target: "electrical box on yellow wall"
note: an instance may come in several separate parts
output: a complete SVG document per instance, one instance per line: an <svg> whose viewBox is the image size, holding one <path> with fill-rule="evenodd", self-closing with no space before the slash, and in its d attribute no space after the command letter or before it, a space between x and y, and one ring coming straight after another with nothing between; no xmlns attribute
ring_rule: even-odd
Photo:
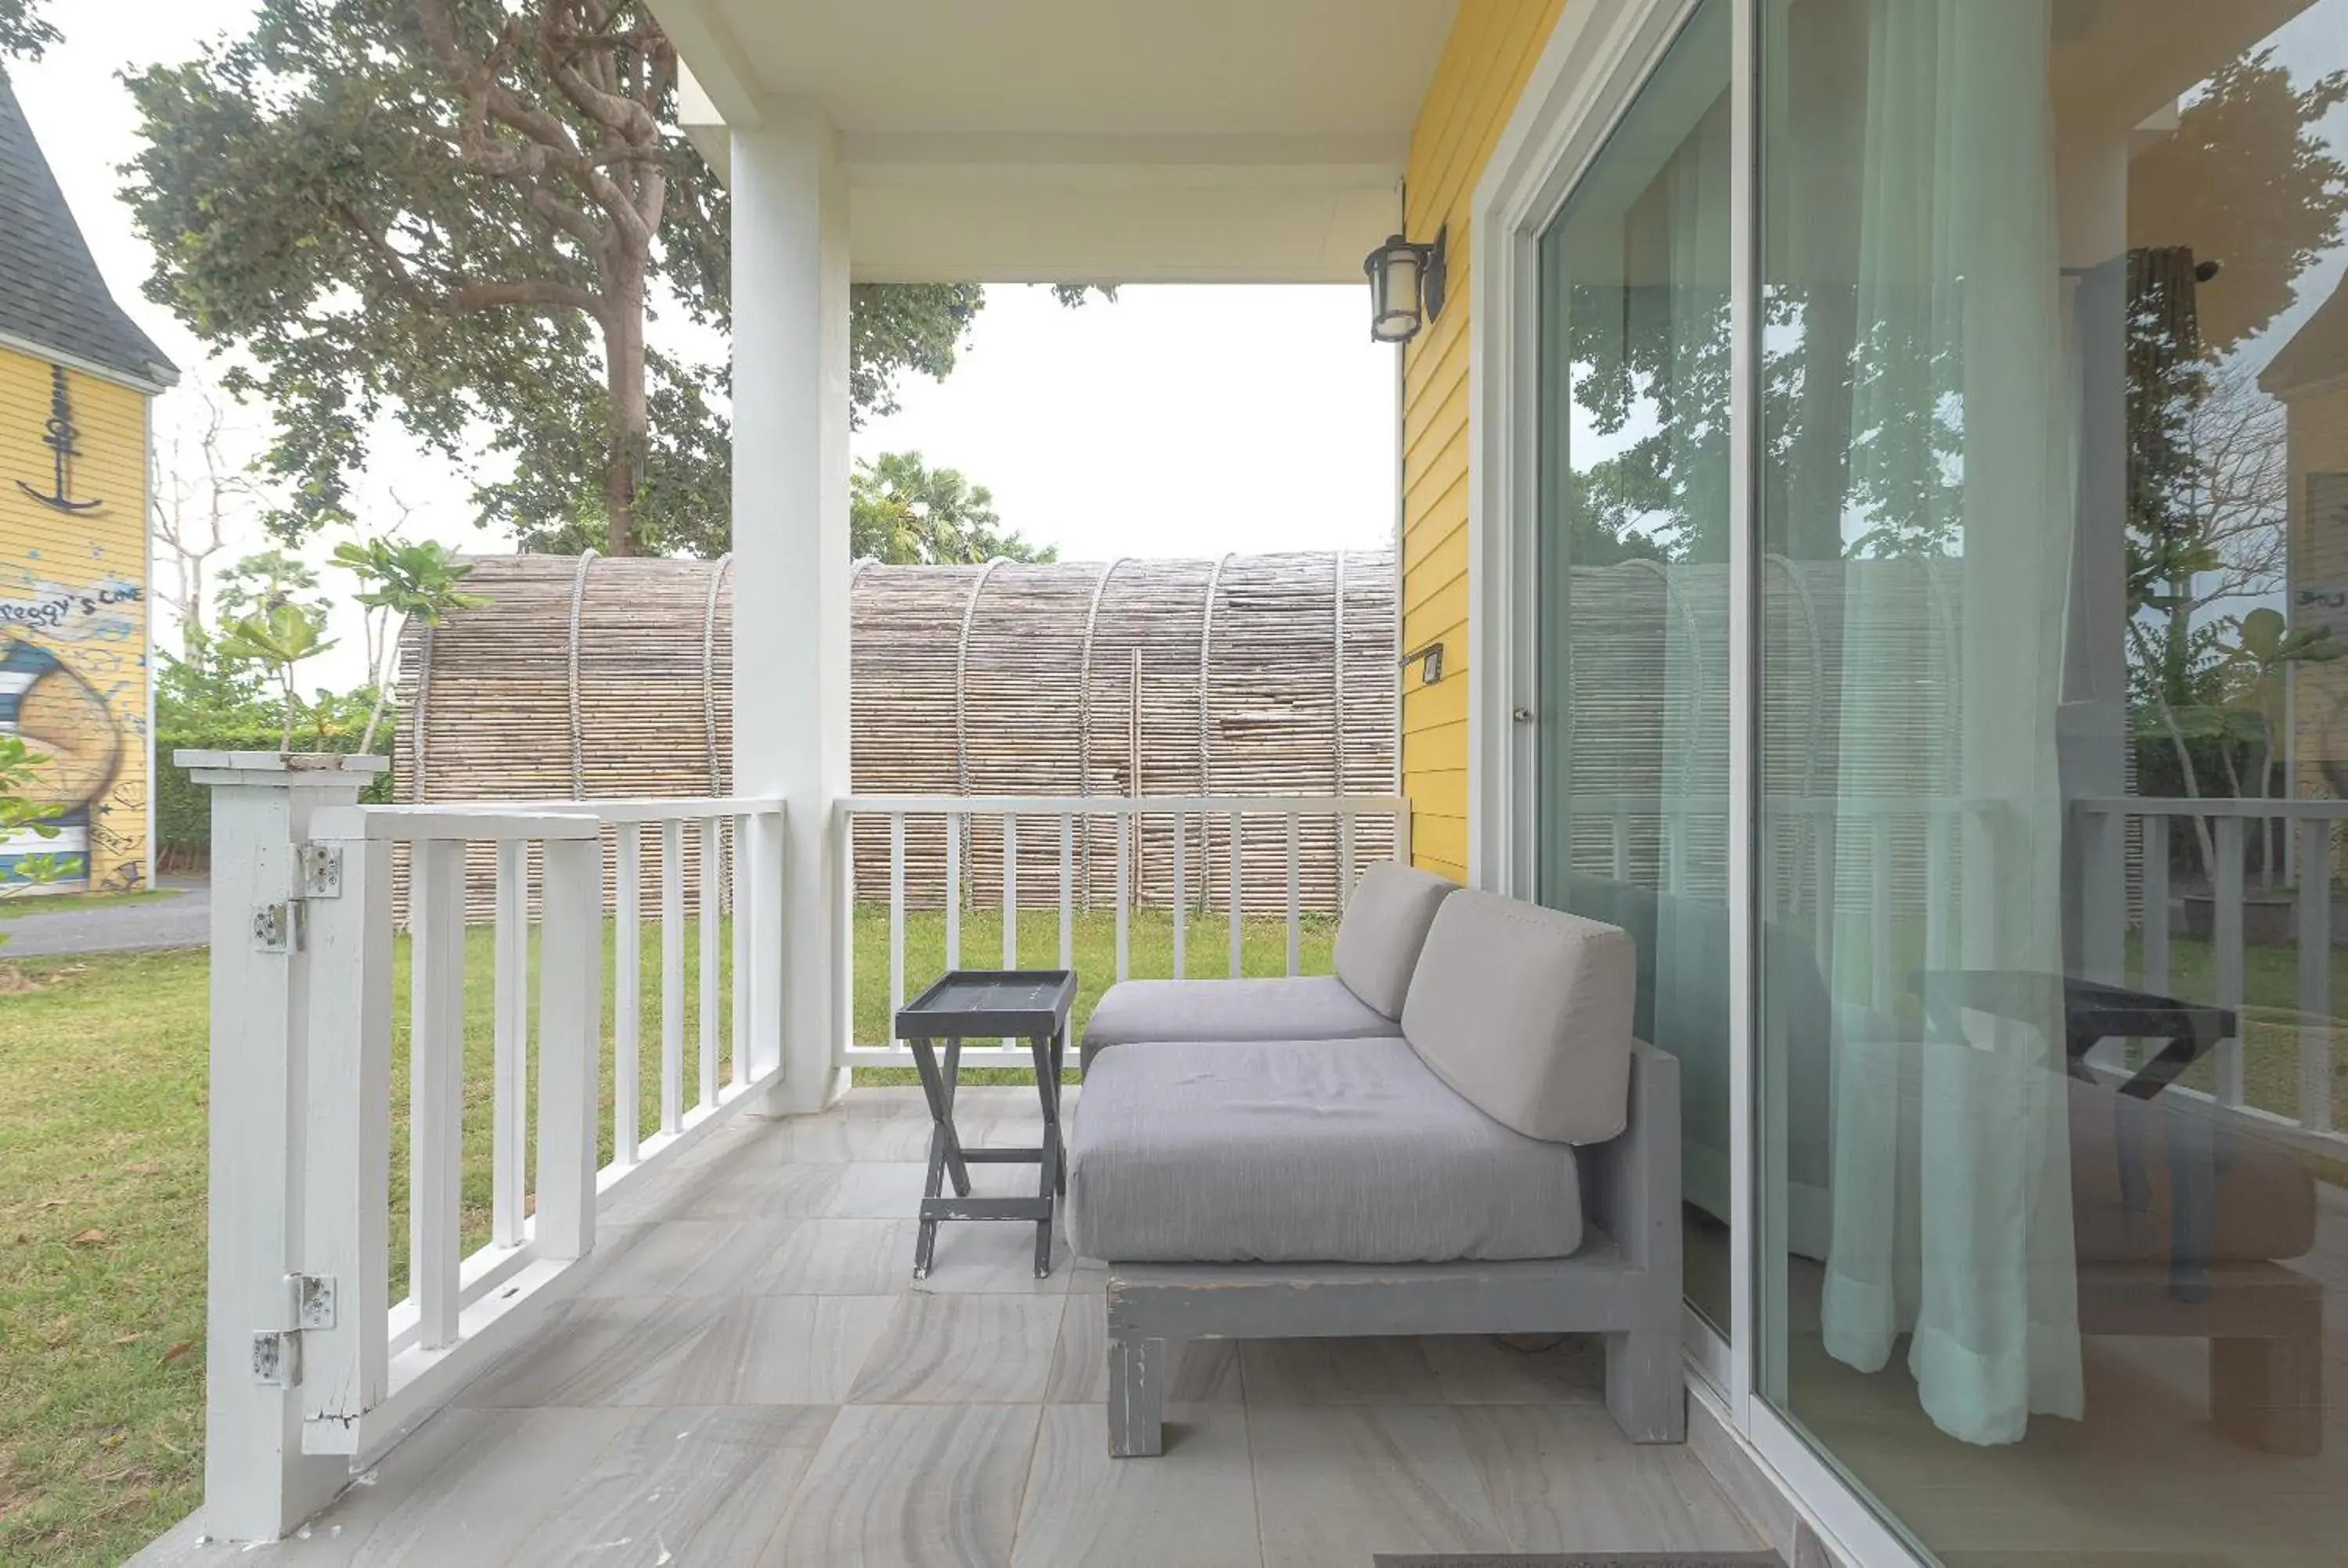
<svg viewBox="0 0 2348 1568"><path fill-rule="evenodd" d="M0 888L37 881L40 890L130 890L143 884L149 857L147 414L144 393L38 356L0 347L0 734L16 734L37 761L14 792L48 807L46 834L24 828L0 838Z"/></svg>

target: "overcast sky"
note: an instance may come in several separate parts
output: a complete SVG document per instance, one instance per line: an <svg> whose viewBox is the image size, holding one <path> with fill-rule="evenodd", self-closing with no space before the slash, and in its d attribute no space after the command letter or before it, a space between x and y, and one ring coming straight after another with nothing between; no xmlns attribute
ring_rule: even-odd
<svg viewBox="0 0 2348 1568"><path fill-rule="evenodd" d="M1074 559L1388 545L1393 538L1395 485L1394 349L1369 343L1364 288L1128 288L1117 302L1067 310L1039 288L992 290L960 367L947 382L907 381L901 412L857 433L857 455L912 449L990 487L1006 525ZM216 372L173 315L140 294L151 261L118 198L118 167L137 152L136 118L118 72L191 56L205 41L250 24L252 0L60 0L51 11L68 40L40 62L12 64L9 76L114 295L182 368L183 385L158 403L156 444L168 466L174 436L201 413L193 388ZM474 528L466 476L394 443L383 446L360 502L370 527L391 520L390 496L412 510L405 531L477 549L510 549L510 537ZM356 626L336 624L344 646L310 667L313 679L340 688L359 679ZM238 455L248 457L266 439L265 410L236 414ZM249 522L215 565L263 542Z"/></svg>

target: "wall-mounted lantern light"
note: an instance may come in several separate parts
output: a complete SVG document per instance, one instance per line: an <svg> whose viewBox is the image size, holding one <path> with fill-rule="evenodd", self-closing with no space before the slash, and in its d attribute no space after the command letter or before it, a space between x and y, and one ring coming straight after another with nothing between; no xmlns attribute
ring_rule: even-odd
<svg viewBox="0 0 2348 1568"><path fill-rule="evenodd" d="M1405 343L1439 315L1445 297L1447 227L1439 231L1432 244L1414 244L1398 232L1368 254L1364 269L1371 285L1373 310L1372 337L1376 342Z"/></svg>

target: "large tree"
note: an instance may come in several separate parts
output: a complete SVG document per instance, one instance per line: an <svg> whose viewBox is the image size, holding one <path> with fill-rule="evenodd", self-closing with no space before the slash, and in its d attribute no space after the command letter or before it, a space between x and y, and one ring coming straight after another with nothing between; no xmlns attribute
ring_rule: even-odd
<svg viewBox="0 0 2348 1568"><path fill-rule="evenodd" d="M47 45L59 42L61 36L54 24L45 19L45 0L0 0L0 63L12 56L38 59ZM5 77L5 68L0 68L0 77Z"/></svg>
<svg viewBox="0 0 2348 1568"><path fill-rule="evenodd" d="M148 290L215 348L242 352L224 384L268 402L278 423L266 464L292 498L272 521L288 538L344 517L376 420L388 415L427 447L461 463L483 445L510 459L511 474L477 485L482 522L514 526L527 547L631 552L724 549L729 508L724 374L654 345L648 328L664 308L715 333L728 326L728 204L721 183L675 126L676 52L638 0L263 0L252 31L188 63L132 75L146 148L127 169L135 217L158 255ZM901 372L944 375L983 296L972 283L856 288L851 393L856 415L888 412Z"/></svg>

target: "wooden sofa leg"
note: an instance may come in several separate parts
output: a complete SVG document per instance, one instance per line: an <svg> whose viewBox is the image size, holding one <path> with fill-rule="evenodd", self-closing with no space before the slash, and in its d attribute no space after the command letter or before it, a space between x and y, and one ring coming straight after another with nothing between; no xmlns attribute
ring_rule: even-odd
<svg viewBox="0 0 2348 1568"><path fill-rule="evenodd" d="M1109 1452L1112 1458L1154 1457L1162 1453L1165 1369L1168 1342L1158 1337L1131 1340L1111 1340L1107 1350L1109 1382L1107 1407Z"/></svg>
<svg viewBox="0 0 2348 1568"><path fill-rule="evenodd" d="M2303 1338L2219 1338L2211 1340L2209 1357L2209 1395L2212 1418L2219 1429L2239 1442L2275 1454L2310 1456L2322 1453L2323 1427L2322 1348L2319 1339Z"/></svg>
<svg viewBox="0 0 2348 1568"><path fill-rule="evenodd" d="M1675 1324L1671 1330L1651 1329L1609 1333L1606 1337L1605 1398L1610 1412L1625 1437L1639 1443L1675 1443L1686 1440L1686 1401L1681 1338Z"/></svg>

